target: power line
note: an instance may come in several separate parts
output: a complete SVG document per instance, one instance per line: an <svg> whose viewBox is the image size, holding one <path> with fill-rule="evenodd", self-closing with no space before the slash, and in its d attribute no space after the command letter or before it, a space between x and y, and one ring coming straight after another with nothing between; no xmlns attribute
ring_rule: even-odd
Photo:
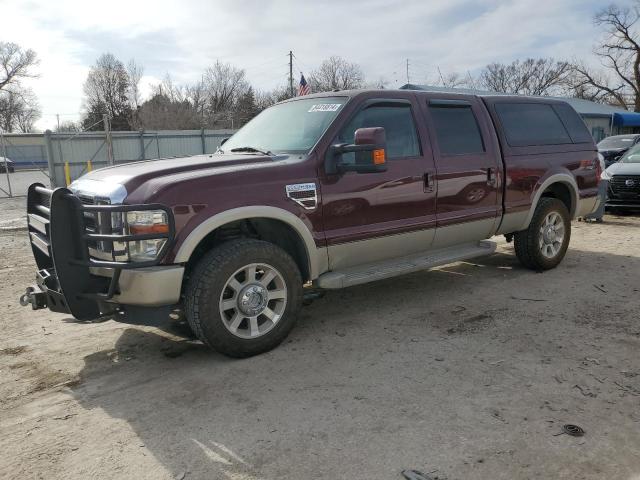
<svg viewBox="0 0 640 480"><path fill-rule="evenodd" d="M303 68L300 70L304 71L307 71L308 74L311 73L311 69L294 54L293 57L300 63Z"/></svg>
<svg viewBox="0 0 640 480"><path fill-rule="evenodd" d="M248 67L243 67L245 70L255 68L261 67L266 65L281 61L281 58L277 58L273 58L265 61Z"/></svg>

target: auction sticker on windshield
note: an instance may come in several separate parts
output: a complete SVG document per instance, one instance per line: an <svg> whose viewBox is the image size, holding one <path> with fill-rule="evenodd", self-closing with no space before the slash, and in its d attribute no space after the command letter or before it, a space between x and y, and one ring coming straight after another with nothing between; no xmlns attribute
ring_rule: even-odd
<svg viewBox="0 0 640 480"><path fill-rule="evenodd" d="M338 110L342 104L318 104L311 106L311 108L307 111L310 112L333 112Z"/></svg>

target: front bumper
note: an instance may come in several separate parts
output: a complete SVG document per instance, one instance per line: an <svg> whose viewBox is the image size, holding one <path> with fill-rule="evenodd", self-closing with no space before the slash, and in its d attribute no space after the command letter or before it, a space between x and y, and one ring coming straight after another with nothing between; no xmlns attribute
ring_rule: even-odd
<svg viewBox="0 0 640 480"><path fill-rule="evenodd" d="M614 208L632 210L640 210L640 200L634 201L628 201L616 199L608 199L606 203L606 208Z"/></svg>
<svg viewBox="0 0 640 480"><path fill-rule="evenodd" d="M157 306L172 305L179 302L184 271L184 267L180 265L159 265L159 266L136 269L123 270L118 281L119 287L110 302L126 305L145 306L153 307ZM93 274L111 279L113 275L113 269L97 269L90 269Z"/></svg>
<svg viewBox="0 0 640 480"><path fill-rule="evenodd" d="M86 205L67 188L49 190L39 183L29 187L27 202L29 235L35 260L38 267L36 282L20 299L23 305L31 305L33 309L46 308L56 312L67 313L81 320L96 318L113 310L113 304L152 306L169 305L178 302L183 272L183 266L158 265L173 243L175 232L172 212L165 206L156 204L142 205ZM93 214L110 216L136 210L162 210L166 212L169 224L169 232L164 234L116 234L108 232L95 233L87 224L87 217ZM97 242L114 244L144 240L151 238L167 238L155 260L140 262L126 262L93 258L90 254L90 246Z"/></svg>

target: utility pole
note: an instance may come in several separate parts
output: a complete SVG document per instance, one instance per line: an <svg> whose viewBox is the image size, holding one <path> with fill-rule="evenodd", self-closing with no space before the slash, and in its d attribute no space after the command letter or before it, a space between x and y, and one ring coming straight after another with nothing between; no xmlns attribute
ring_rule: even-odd
<svg viewBox="0 0 640 480"><path fill-rule="evenodd" d="M410 84L409 67L409 60L407 57L406 62L406 76L407 84Z"/></svg>
<svg viewBox="0 0 640 480"><path fill-rule="evenodd" d="M103 114L103 123L105 134L105 140L107 148L107 161L108 165L114 165L113 151L112 144L111 132L108 113Z"/></svg>
<svg viewBox="0 0 640 480"><path fill-rule="evenodd" d="M290 94L292 98L294 96L293 77L293 53L291 50L288 55L289 55L289 76Z"/></svg>
<svg viewBox="0 0 640 480"><path fill-rule="evenodd" d="M57 122L57 132L60 133L60 121L59 114L56 114Z"/></svg>

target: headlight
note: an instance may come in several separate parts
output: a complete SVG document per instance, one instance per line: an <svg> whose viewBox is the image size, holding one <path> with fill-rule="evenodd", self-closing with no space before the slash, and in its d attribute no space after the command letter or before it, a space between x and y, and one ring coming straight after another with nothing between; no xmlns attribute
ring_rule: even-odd
<svg viewBox="0 0 640 480"><path fill-rule="evenodd" d="M601 180L610 180L611 178L611 177L607 172L607 170L604 170L601 175Z"/></svg>
<svg viewBox="0 0 640 480"><path fill-rule="evenodd" d="M131 211L126 213L126 219L128 234L135 235L147 235L151 237L155 234L169 234L169 225L166 211L159 210L150 210L148 211ZM128 242L129 259L133 262L139 262L155 260L168 239L166 238L150 238L146 239Z"/></svg>

